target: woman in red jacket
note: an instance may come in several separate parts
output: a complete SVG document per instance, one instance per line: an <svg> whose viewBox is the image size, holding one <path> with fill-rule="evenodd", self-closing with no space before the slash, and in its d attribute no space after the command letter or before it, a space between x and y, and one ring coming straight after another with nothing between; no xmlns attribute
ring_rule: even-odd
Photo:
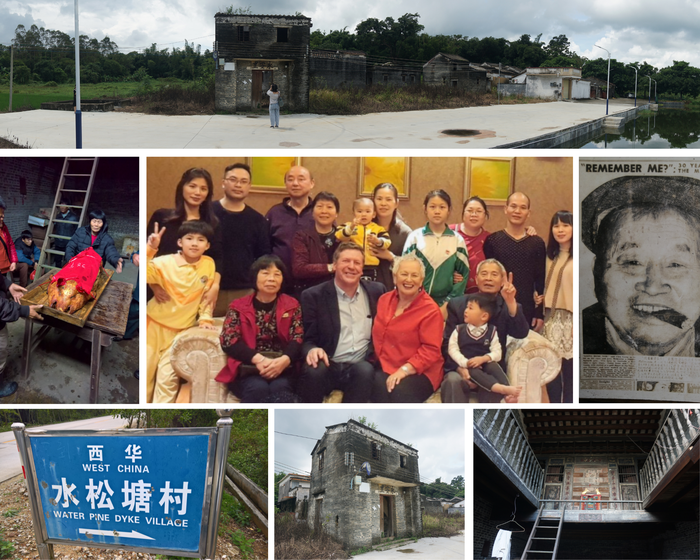
<svg viewBox="0 0 700 560"><path fill-rule="evenodd" d="M292 372L295 363L301 356L301 347L303 336L303 326L300 306L297 300L280 292L286 273L285 267L280 258L273 255L266 255L256 260L250 269L256 286L253 294L233 301L230 305L220 337L221 347L228 356L227 364L215 379L228 385L230 390L244 403L275 402L282 400L293 400Z"/></svg>
<svg viewBox="0 0 700 560"><path fill-rule="evenodd" d="M18 258L15 246L7 226L4 222L4 217L6 209L6 205L3 199L0 196L0 273L4 275L8 272L13 272L17 266Z"/></svg>
<svg viewBox="0 0 700 560"><path fill-rule="evenodd" d="M376 373L372 401L397 403L412 402L423 402L440 387L443 375L443 358L441 352L444 322L440 308L423 288L425 269L423 263L415 254L410 253L394 260L393 274L396 288L380 297L372 333L372 340L380 368Z"/></svg>

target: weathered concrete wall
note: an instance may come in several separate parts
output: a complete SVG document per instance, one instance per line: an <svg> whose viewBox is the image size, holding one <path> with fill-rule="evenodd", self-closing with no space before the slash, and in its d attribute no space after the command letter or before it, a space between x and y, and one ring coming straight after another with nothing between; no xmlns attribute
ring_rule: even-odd
<svg viewBox="0 0 700 560"><path fill-rule="evenodd" d="M405 536L419 533L422 529L419 486L403 487L385 483L378 483L374 478L378 476L410 483L419 483L419 477L416 451L375 431L349 424L344 424L329 429L316 447L312 458L311 487L308 522L311 527L315 525L319 500L322 500L320 520L324 530L338 539L348 548L357 548L378 542L382 536L380 526L381 496L391 496L393 500L393 512L392 521L395 536ZM377 459L372 457L372 442L382 444L381 457ZM369 487L369 492L363 491L354 480L358 474ZM370 463L370 476L359 468L365 461ZM319 457L323 454L323 469L319 468ZM401 467L400 455L405 457L405 467Z"/></svg>
<svg viewBox="0 0 700 560"><path fill-rule="evenodd" d="M501 95L526 95L526 83L510 83L508 84L498 84L498 90Z"/></svg>
<svg viewBox="0 0 700 560"><path fill-rule="evenodd" d="M486 72L474 71L469 65L467 61L461 62L451 61L447 59L441 59L437 58L424 65L423 71L424 81L427 85L445 85L475 91L489 91L490 85Z"/></svg>
<svg viewBox="0 0 700 560"><path fill-rule="evenodd" d="M556 99L560 97L562 89L562 78L553 75L549 76L536 76L528 75L526 85L526 96L547 99Z"/></svg>
<svg viewBox="0 0 700 560"><path fill-rule="evenodd" d="M366 83L367 66L365 57L328 51L312 51L310 62L310 72L312 84L316 87L338 88L351 86L356 87L363 87Z"/></svg>
<svg viewBox="0 0 700 560"><path fill-rule="evenodd" d="M590 82L585 81L581 80L576 80L578 81L573 81L572 88L572 99L586 99L590 98Z"/></svg>
<svg viewBox="0 0 700 560"><path fill-rule="evenodd" d="M367 72L368 76L368 83L375 85L395 85L402 86L416 84L420 83L422 72L421 68L411 67L380 65L368 66Z"/></svg>

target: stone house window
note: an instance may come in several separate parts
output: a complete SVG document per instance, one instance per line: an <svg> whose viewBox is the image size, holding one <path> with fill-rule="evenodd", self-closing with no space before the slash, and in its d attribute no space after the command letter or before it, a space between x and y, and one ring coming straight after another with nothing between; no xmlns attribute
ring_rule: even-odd
<svg viewBox="0 0 700 560"><path fill-rule="evenodd" d="M289 40L288 34L289 30L288 28L284 28L278 27L277 30L277 42L288 42Z"/></svg>
<svg viewBox="0 0 700 560"><path fill-rule="evenodd" d="M400 467L402 468L406 468L407 466L407 456L403 455L400 455Z"/></svg>
<svg viewBox="0 0 700 560"><path fill-rule="evenodd" d="M383 80L386 84L388 81L388 74L384 74L383 76Z"/></svg>
<svg viewBox="0 0 700 560"><path fill-rule="evenodd" d="M350 466L354 465L354 452L345 452L345 464L346 466Z"/></svg>
<svg viewBox="0 0 700 560"><path fill-rule="evenodd" d="M325 448L319 452L318 457L318 466L319 470L323 470L324 464Z"/></svg>
<svg viewBox="0 0 700 560"><path fill-rule="evenodd" d="M371 445L372 459L381 460L381 445L378 444L374 442L373 441Z"/></svg>
<svg viewBox="0 0 700 560"><path fill-rule="evenodd" d="M238 40L241 41L250 41L250 27L248 26L238 26Z"/></svg>
<svg viewBox="0 0 700 560"><path fill-rule="evenodd" d="M457 87L457 82L458 84L457 80L452 80L452 87Z"/></svg>

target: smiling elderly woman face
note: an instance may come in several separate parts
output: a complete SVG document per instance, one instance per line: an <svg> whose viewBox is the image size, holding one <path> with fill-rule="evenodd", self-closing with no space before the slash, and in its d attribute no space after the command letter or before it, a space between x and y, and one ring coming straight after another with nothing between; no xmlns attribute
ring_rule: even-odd
<svg viewBox="0 0 700 560"><path fill-rule="evenodd" d="M596 293L609 319L622 341L641 353L649 355L663 355L684 341L700 317L700 295L697 288L700 277L700 226L695 219L674 208L660 208L638 207L618 210L605 217L600 228L602 234L595 263Z"/></svg>
<svg viewBox="0 0 700 560"><path fill-rule="evenodd" d="M399 295L403 299L413 299L418 293L423 284L425 276L425 269L423 264L415 255L409 254L395 259L393 271L394 282Z"/></svg>

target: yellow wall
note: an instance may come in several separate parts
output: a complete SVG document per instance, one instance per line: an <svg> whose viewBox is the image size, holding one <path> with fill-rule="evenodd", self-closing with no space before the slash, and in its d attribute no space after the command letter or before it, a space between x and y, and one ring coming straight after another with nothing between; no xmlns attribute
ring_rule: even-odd
<svg viewBox="0 0 700 560"><path fill-rule="evenodd" d="M515 190L525 192L531 199L532 216L529 222L546 241L550 218L558 210L573 210L573 162L571 157L515 157ZM460 157L411 157L410 199L401 201L400 211L411 228L421 227L425 222L422 205L425 195L433 189L442 188L452 196L453 206L450 222L460 221L462 204L465 199L465 183L468 158ZM214 199L221 198L221 181L225 167L236 162L246 162L244 157L175 157L169 158L149 157L147 165L148 173L148 217L158 208L174 206L174 190L183 172L190 167L205 167L212 175L215 187ZM302 157L302 163L311 170L316 184L315 191L328 190L337 195L341 204L340 221L349 220L352 201L357 195L360 167L360 157ZM284 194L252 193L246 202L263 214L273 205L281 201ZM498 231L506 225L502 207L491 205L491 217L487 224L488 231Z"/></svg>

